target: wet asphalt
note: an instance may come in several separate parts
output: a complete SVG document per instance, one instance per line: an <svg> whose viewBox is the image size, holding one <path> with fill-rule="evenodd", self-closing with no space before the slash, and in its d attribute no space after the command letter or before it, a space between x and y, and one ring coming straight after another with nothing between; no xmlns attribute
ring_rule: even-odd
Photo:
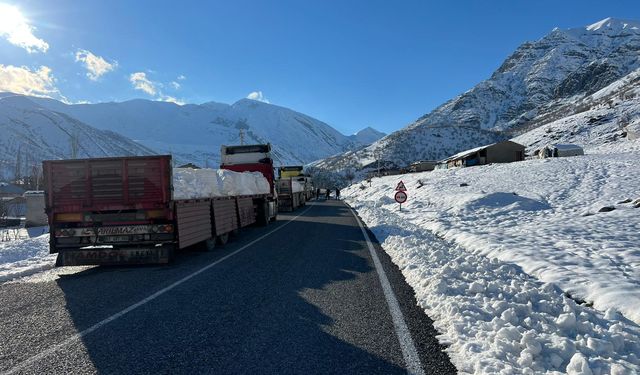
<svg viewBox="0 0 640 375"><path fill-rule="evenodd" d="M279 215L279 220L266 227L245 228L225 246L206 253L197 247L179 253L172 265L163 266L96 267L85 269L66 267L22 280L0 284L0 373L51 374L86 373L122 374L407 374L399 342L376 270L361 231L349 208L342 201L315 201L292 213ZM415 345L425 374L456 374L442 344L438 344L432 322L417 305L411 288L378 244L373 243L395 294ZM206 267L210 267L135 308L96 328L95 325ZM89 329L79 339L69 341L69 337Z"/></svg>

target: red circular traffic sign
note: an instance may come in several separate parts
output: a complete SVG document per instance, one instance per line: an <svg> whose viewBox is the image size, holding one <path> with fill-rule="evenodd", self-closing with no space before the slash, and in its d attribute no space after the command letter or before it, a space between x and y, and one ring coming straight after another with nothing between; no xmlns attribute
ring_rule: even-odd
<svg viewBox="0 0 640 375"><path fill-rule="evenodd" d="M403 191L398 191L395 193L395 197L394 197L396 202L401 204L407 201L407 194Z"/></svg>

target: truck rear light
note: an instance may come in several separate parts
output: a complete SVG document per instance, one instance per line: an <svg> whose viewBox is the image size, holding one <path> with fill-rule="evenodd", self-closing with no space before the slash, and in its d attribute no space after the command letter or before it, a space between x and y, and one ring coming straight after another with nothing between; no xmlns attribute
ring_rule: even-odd
<svg viewBox="0 0 640 375"><path fill-rule="evenodd" d="M158 232L161 233L169 233L173 232L173 225L169 224L165 224L167 225L162 225L158 226Z"/></svg>
<svg viewBox="0 0 640 375"><path fill-rule="evenodd" d="M59 214L55 214L55 216L54 220L60 222L81 222L83 221L83 217L82 213L61 213Z"/></svg>

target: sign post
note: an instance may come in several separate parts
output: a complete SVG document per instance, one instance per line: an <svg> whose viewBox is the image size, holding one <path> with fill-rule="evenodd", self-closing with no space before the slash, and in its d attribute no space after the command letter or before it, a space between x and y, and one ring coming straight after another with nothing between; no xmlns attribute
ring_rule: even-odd
<svg viewBox="0 0 640 375"><path fill-rule="evenodd" d="M399 203L399 210L401 211L402 204L406 202L407 198L406 188L402 180L397 185L395 189L396 192L394 198L397 203Z"/></svg>

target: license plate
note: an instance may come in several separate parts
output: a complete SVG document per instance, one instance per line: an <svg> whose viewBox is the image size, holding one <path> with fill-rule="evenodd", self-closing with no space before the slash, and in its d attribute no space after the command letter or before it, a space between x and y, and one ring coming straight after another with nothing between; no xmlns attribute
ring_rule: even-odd
<svg viewBox="0 0 640 375"><path fill-rule="evenodd" d="M151 232L151 226L147 225L137 225L133 226L129 226L107 227L101 227L97 228L98 232L98 235L116 236L121 235L139 234L143 234Z"/></svg>

